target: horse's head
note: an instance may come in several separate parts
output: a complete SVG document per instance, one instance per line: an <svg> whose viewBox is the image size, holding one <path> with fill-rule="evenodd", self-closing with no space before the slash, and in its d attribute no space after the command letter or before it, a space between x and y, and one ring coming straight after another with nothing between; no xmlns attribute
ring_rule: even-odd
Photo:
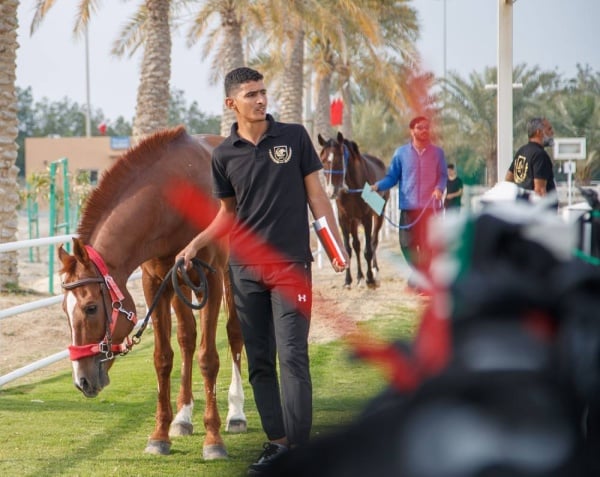
<svg viewBox="0 0 600 477"><path fill-rule="evenodd" d="M319 134L318 139L319 143L322 147L320 154L320 158L323 165L326 182L326 190L330 198L335 198L338 194L345 186L345 179L350 152L344 141L344 137L340 131L337 135L337 140L333 138L326 140Z"/></svg>
<svg viewBox="0 0 600 477"><path fill-rule="evenodd" d="M115 354L124 354L132 347L128 337L135 324L135 306L130 294L125 288L122 292L108 273L105 263L96 251L89 246L85 246L79 239L73 238L73 255L67 253L61 245L57 251L62 264L61 272L62 286L64 290L63 308L67 316L71 332L71 343L69 351L73 366L74 385L88 397L95 397L109 382L108 372L114 360Z"/></svg>

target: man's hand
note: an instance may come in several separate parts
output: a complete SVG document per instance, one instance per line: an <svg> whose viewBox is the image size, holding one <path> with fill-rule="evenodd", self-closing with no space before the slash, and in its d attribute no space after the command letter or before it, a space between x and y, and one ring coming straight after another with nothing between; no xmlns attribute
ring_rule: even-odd
<svg viewBox="0 0 600 477"><path fill-rule="evenodd" d="M176 255L176 262L183 258L184 262L184 266L186 270L189 270L191 264L191 260L196 256L198 251L195 247L193 241L192 241L182 250Z"/></svg>
<svg viewBox="0 0 600 477"><path fill-rule="evenodd" d="M336 272L343 272L347 267L348 262L349 264L349 258L345 252L344 250L344 258L345 262L342 263L338 262L337 258L334 258L331 262L332 266Z"/></svg>

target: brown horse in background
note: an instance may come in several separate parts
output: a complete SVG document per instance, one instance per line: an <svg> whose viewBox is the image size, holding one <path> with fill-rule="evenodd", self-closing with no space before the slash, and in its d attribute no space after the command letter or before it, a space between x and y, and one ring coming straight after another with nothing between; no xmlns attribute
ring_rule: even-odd
<svg viewBox="0 0 600 477"><path fill-rule="evenodd" d="M357 281L359 285L364 277L360 260L361 244L358 232L358 226L363 225L365 237L365 247L364 256L367 266L366 282L368 287L376 287L376 281L372 269L379 270L376 255L380 230L383 224L385 205L381 215L377 215L361 197L361 193L365 183L372 184L386 175L386 166L380 159L374 156L361 153L356 143L344 138L341 132L337 132L337 140L331 139L325 140L319 133L318 138L319 143L322 147L320 158L323 164L327 190L331 198L335 198L337 207L338 221L341 228L345 248L351 259L353 248L356 256L357 272ZM352 282L350 263L346 270L345 286L349 288ZM387 202L389 195L389 190L381 194ZM352 244L349 243L352 236Z"/></svg>
<svg viewBox="0 0 600 477"><path fill-rule="evenodd" d="M150 436L145 452L168 455L171 443L168 436L192 434L192 364L196 346L197 331L194 313L173 291L177 282L160 285L173 267L176 255L199 231L171 209L163 195L167 183L184 180L211 195L212 183L210 168L211 151L224 138L209 135L193 138L181 127L155 133L125 153L106 173L87 201L73 244L73 256L59 247L64 295L63 307L69 319L72 343L69 348L73 367L74 385L88 397L95 397L109 382L108 373L116 354L128 352L133 343L128 336L135 325L135 304L125 284L134 270L141 266L143 287L146 303L157 302L152 314L154 337L154 361L158 382L158 398L155 429ZM227 454L220 433L221 422L215 393L219 362L216 346L217 321L224 292L228 312L227 331L233 361L233 377L229 392L228 431L246 431L240 363L243 343L230 290L228 268L228 250L219 242L199 251L197 258L205 262L206 274L195 270L189 275L193 282L205 274L205 287L195 291L198 301L204 304L200 314L200 341L198 361L203 376L205 400L204 422L206 430L203 451L204 459L225 458ZM172 326L171 306L177 314L177 337L182 357L181 380L177 401L177 416L172 416L170 380L174 353L170 342ZM189 302L191 284L182 283L182 289Z"/></svg>

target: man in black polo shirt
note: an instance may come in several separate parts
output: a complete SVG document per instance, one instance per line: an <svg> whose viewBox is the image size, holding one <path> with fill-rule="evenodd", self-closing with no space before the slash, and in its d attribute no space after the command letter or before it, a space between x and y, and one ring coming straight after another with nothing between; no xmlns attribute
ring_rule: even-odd
<svg viewBox="0 0 600 477"><path fill-rule="evenodd" d="M544 148L554 145L554 134L552 126L546 118L536 117L529 120L527 124L527 130L529 142L523 146L517 151L506 175L505 181L516 183L521 188L533 191L540 196L544 196L556 188L554 177L552 160Z"/></svg>
<svg viewBox="0 0 600 477"><path fill-rule="evenodd" d="M309 367L308 338L312 297L311 254L307 205L315 218L325 217L348 264L348 257L343 247L330 202L319 180L319 171L322 165L306 131L301 125L276 122L267 112L267 96L262 74L246 67L233 70L225 76L225 105L235 112L237 122L232 127L230 136L213 151L212 162L214 194L220 201L220 208L213 222L177 255L188 264L200 248L230 232L230 267L236 308L239 316L248 359L249 377L258 411L268 440L260 457L248 470L249 475L260 475L267 470L271 461L290 447L304 444L308 441L312 423L312 387ZM345 264L332 259L332 266L338 272L345 270ZM276 355L280 365L280 385L277 376Z"/></svg>

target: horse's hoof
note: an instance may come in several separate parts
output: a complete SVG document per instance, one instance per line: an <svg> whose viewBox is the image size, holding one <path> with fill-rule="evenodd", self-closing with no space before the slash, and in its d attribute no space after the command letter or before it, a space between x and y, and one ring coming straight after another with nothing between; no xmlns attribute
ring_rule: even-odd
<svg viewBox="0 0 600 477"><path fill-rule="evenodd" d="M180 421L175 421L170 424L169 435L171 437L176 437L189 436L193 434L193 424L188 422Z"/></svg>
<svg viewBox="0 0 600 477"><path fill-rule="evenodd" d="M245 433L247 430L247 423L245 420L239 419L233 419L226 423L226 432L231 433Z"/></svg>
<svg viewBox="0 0 600 477"><path fill-rule="evenodd" d="M157 455L170 455L170 449L171 445L169 442L150 439L148 442L144 452L148 454Z"/></svg>
<svg viewBox="0 0 600 477"><path fill-rule="evenodd" d="M344 286L345 289L350 290L351 288L351 284L346 283Z"/></svg>
<svg viewBox="0 0 600 477"><path fill-rule="evenodd" d="M207 445L203 446L203 456L204 460L208 460L227 459L228 455L224 445L220 444L215 444L211 445Z"/></svg>

